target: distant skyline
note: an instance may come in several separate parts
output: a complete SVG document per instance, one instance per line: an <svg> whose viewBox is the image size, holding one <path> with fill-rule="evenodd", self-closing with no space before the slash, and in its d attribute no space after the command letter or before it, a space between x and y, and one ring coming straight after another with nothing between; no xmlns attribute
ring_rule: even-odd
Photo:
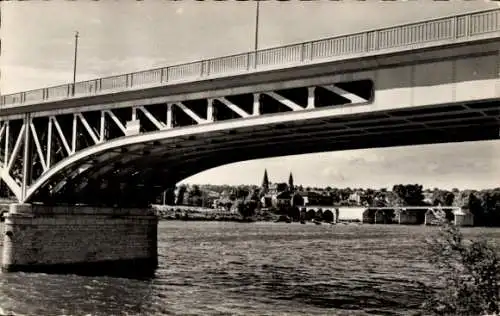
<svg viewBox="0 0 500 316"><path fill-rule="evenodd" d="M72 82L74 32L79 31L79 53L77 71L77 81L118 74L243 52L252 50L254 44L255 2L197 2L179 1L107 2L59 1L2 2L2 50L0 91L4 94ZM295 183L308 186L365 187L390 187L398 183L419 183L427 187L454 188L484 188L500 186L500 141L373 149L282 157L237 163L208 170L185 180L190 183L261 184L264 168L268 169L270 182L286 182L290 171L294 174ZM262 2L260 7L259 32L259 48L264 48L456 14L497 7L499 3L474 1L453 1L439 2L419 0L388 2L370 1Z"/></svg>

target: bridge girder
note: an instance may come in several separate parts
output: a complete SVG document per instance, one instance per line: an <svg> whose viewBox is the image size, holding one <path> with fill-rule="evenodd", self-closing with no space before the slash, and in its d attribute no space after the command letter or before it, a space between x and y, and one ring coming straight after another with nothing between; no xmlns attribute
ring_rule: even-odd
<svg viewBox="0 0 500 316"><path fill-rule="evenodd" d="M295 112L308 111L327 106L347 104L367 104L373 96L373 83L369 80L359 80L350 82L335 82L319 85L261 92L252 94L228 95L215 98L208 98L147 105L141 104L113 109L105 106L102 110L74 108L73 112L52 113L45 116L26 114L21 118L0 118L1 178L19 201L26 201L35 193L29 187L37 187L36 180L65 160L86 149L122 138L150 133L180 129L197 125L210 125L237 119L247 120L258 117ZM106 152L105 160L114 156L123 163L128 162L123 157L129 155L153 155L163 148L158 148L159 142L155 141L146 146L136 145L126 149L129 153L124 151L125 147ZM197 136L181 133L166 145L175 148ZM91 155L83 158L87 165L77 167L84 170L97 162ZM60 190L69 181L63 180L49 188L54 193ZM220 131L218 135L224 135L226 131ZM140 153L135 151L135 147L140 148ZM328 97L329 104L324 103Z"/></svg>
<svg viewBox="0 0 500 316"><path fill-rule="evenodd" d="M482 102L438 105L380 111L369 109L375 94L371 80L348 81L241 95L228 95L224 97L163 104L153 104L86 112L77 108L70 114L40 116L0 121L0 147L1 177L20 202L73 203L131 206L144 205L152 201L161 191L188 176L220 165L245 160L302 153L440 142L492 139L498 136L500 105L498 100L486 100Z"/></svg>

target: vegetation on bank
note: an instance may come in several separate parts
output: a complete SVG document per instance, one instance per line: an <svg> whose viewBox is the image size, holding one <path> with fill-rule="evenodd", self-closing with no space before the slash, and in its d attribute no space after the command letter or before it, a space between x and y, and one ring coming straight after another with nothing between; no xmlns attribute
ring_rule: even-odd
<svg viewBox="0 0 500 316"><path fill-rule="evenodd" d="M398 184L393 186L391 190L384 188L378 190L370 189L360 189L328 187L324 188L295 186L291 192L292 200L288 206L280 205L273 205L269 208L278 215L285 215L298 220L299 216L297 207L301 206L304 200L302 197L307 196L309 205L379 207L420 206L455 206L468 208L474 216L475 226L500 226L500 188L477 191L452 189L451 191L438 189L424 189L422 185L416 184ZM214 199L220 201L220 206L229 209L237 210L243 217L251 217L254 212L262 207L262 199L264 195L260 187L247 185L236 186L224 185L181 185L166 191L164 196L159 197L157 203L161 204L195 206L212 207ZM279 183L278 187L287 185Z"/></svg>
<svg viewBox="0 0 500 316"><path fill-rule="evenodd" d="M444 223L437 235L426 242L426 256L430 263L437 269L437 285L430 286L422 285L426 296L426 300L422 307L424 315L461 315L465 316L476 315L490 315L499 313L500 267L500 259L496 249L484 239L469 241L465 240L460 230L456 226Z"/></svg>

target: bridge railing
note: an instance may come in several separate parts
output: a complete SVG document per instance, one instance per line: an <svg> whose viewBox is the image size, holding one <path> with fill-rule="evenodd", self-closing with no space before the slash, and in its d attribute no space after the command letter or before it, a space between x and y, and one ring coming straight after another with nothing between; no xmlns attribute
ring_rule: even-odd
<svg viewBox="0 0 500 316"><path fill-rule="evenodd" d="M402 25L364 32L278 47L206 60L154 69L80 82L76 83L73 90L73 85L69 84L0 96L0 106L11 106L76 97L83 97L98 94L122 91L137 88L160 86L171 83L194 81L212 77L218 77L238 73L238 74L278 67L294 66L304 64L338 60L339 56L348 58L352 55L371 54L401 47L412 47L435 42L437 46L444 41L455 41L473 39L478 36L500 31L500 9L495 9L484 11L464 14L421 22Z"/></svg>

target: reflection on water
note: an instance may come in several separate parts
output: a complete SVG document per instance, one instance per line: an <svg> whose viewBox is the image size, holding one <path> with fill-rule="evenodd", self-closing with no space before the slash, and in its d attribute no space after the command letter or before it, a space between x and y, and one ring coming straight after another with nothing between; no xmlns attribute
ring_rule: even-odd
<svg viewBox="0 0 500 316"><path fill-rule="evenodd" d="M105 277L87 277L68 275L23 274L0 274L0 310L26 315L410 315L416 312L422 299L421 293L413 281L431 282L434 273L419 253L420 241L435 229L421 226L340 225L336 226L262 223L251 224L206 222L160 222L159 235L159 268L152 280L140 280ZM491 240L500 240L500 230L467 229L466 235L485 235Z"/></svg>

